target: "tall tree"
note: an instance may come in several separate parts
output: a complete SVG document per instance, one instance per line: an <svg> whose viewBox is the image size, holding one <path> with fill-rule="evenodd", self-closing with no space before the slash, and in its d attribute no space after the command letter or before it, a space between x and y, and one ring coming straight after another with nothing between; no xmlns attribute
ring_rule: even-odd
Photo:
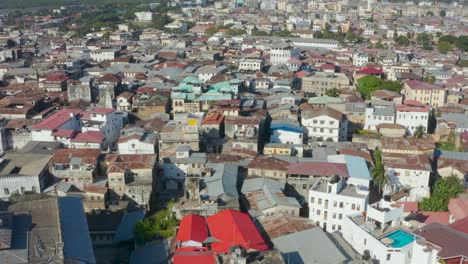
<svg viewBox="0 0 468 264"><path fill-rule="evenodd" d="M382 189L390 180L387 174L386 173L384 165L382 158L382 153L380 149L376 149L375 153L374 154L374 167L372 168L372 172L371 172L374 183L378 185L379 187L379 192L382 193Z"/></svg>
<svg viewBox="0 0 468 264"><path fill-rule="evenodd" d="M414 133L414 136L418 138L420 138L424 135L425 131L425 127L424 127L421 125L417 127Z"/></svg>

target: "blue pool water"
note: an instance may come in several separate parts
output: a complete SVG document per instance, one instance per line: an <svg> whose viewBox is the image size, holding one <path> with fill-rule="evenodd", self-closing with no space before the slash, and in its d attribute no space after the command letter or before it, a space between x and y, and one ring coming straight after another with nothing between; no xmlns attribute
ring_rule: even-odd
<svg viewBox="0 0 468 264"><path fill-rule="evenodd" d="M400 248L405 246L410 243L414 241L414 236L408 233L401 230L398 230L394 232L389 234L386 236L384 236L393 240L393 243L391 243L391 246L395 248Z"/></svg>

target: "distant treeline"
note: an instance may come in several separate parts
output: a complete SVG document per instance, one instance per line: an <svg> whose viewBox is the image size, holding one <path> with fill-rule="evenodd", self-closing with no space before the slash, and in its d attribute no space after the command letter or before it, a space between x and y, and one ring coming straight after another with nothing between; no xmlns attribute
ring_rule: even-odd
<svg viewBox="0 0 468 264"><path fill-rule="evenodd" d="M158 0L0 0L0 8L22 8L45 7L51 7L67 5L92 4L94 5L117 4L143 4L159 2Z"/></svg>

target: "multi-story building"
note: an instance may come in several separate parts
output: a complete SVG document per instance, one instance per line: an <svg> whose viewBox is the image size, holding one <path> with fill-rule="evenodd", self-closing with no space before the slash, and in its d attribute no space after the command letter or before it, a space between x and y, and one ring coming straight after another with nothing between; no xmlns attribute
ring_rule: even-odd
<svg viewBox="0 0 468 264"><path fill-rule="evenodd" d="M157 138L157 134L151 131L146 131L142 128L137 127L133 127L122 130L121 136L118 140L118 150L119 154L156 154Z"/></svg>
<svg viewBox="0 0 468 264"><path fill-rule="evenodd" d="M365 116L365 120L364 129L368 130L377 131L377 125L384 124L395 124L395 111L394 104L390 102L382 101L372 101L367 104Z"/></svg>
<svg viewBox="0 0 468 264"><path fill-rule="evenodd" d="M85 111L74 109L63 109L51 115L32 127L32 140L52 142L59 142L70 148L99 148L106 149L115 147L114 144L119 137L122 126L122 116L111 108L90 108Z"/></svg>
<svg viewBox="0 0 468 264"><path fill-rule="evenodd" d="M429 105L433 107L440 107L444 105L446 101L447 95L447 91L442 87L438 85L432 84L426 82L415 80L409 80L404 83L405 97L406 100L413 100L421 102Z"/></svg>
<svg viewBox="0 0 468 264"><path fill-rule="evenodd" d="M181 124L177 123L173 121L168 122L162 129L159 134L159 152L160 158L167 157L175 153L177 146L184 145L190 146L190 149L194 151L199 151L200 147L200 141L199 128L196 121L192 120L188 120L188 121Z"/></svg>
<svg viewBox="0 0 468 264"><path fill-rule="evenodd" d="M239 60L239 68L238 66L239 71L244 72L248 72L246 73L253 72L260 72L263 66L263 61L262 59L248 58L243 58Z"/></svg>
<svg viewBox="0 0 468 264"><path fill-rule="evenodd" d="M98 50L93 50L90 55L92 60L98 62L106 61L110 61L115 59L118 53L118 50L116 49L96 49Z"/></svg>
<svg viewBox="0 0 468 264"><path fill-rule="evenodd" d="M395 123L405 126L412 135L418 127L422 126L427 133L428 127L430 110L429 107L417 101L404 100L404 104L395 106L396 112L396 118Z"/></svg>
<svg viewBox="0 0 468 264"><path fill-rule="evenodd" d="M404 209L403 205L383 200L368 206L366 214L358 212L344 217L342 230L343 238L360 254L365 255L369 258L385 264L402 263L417 264L421 263L428 264L434 264L438 263L437 254L442 249L410 231L407 225L401 223L404 219L403 215Z"/></svg>
<svg viewBox="0 0 468 264"><path fill-rule="evenodd" d="M64 181L64 182L72 184L81 190L87 186L92 184L97 173L97 169L101 152L99 149L58 149L50 161L49 170L52 175Z"/></svg>
<svg viewBox="0 0 468 264"><path fill-rule="evenodd" d="M16 193L21 194L28 192L40 193L47 187L48 181L48 164L54 152L60 145L56 143L40 142L31 141L21 149L8 151L3 155L0 168L0 199L7 200L12 195Z"/></svg>
<svg viewBox="0 0 468 264"><path fill-rule="evenodd" d="M369 55L365 53L354 53L353 56L353 65L361 67L362 66L366 66L369 61Z"/></svg>
<svg viewBox="0 0 468 264"><path fill-rule="evenodd" d="M119 199L125 195L129 198L131 202L139 206L148 207L152 191L156 155L150 154L127 155L115 154L110 154L106 156L103 164L106 168L108 180L108 186L118 195L117 199Z"/></svg>
<svg viewBox="0 0 468 264"><path fill-rule="evenodd" d="M332 108L325 106L327 107L313 109L308 111L303 111L301 115L301 122L303 126L307 128L308 136L309 139L320 141L331 141L335 142L342 141L346 141L347 135L348 122L344 114Z"/></svg>
<svg viewBox="0 0 468 264"><path fill-rule="evenodd" d="M407 201L420 201L424 198L430 196L430 181L432 169L430 159L425 155L414 155L389 153L385 153L383 159L386 172L390 179L390 181L387 185L385 194L391 195L401 191L407 191L409 195L404 199Z"/></svg>
<svg viewBox="0 0 468 264"><path fill-rule="evenodd" d="M366 211L369 195L369 183L371 179L370 174L364 159L351 156L344 156L345 162L347 169L347 173L340 174L338 173L330 177L318 177L313 179L311 187L309 191L309 218L326 231L331 232L342 230L344 216ZM336 166L335 163L329 163L330 167Z"/></svg>
<svg viewBox="0 0 468 264"><path fill-rule="evenodd" d="M285 120L272 120L270 127L270 133L271 131L270 142L272 143L295 144L303 144L304 140L304 128L300 126L300 125L297 121Z"/></svg>
<svg viewBox="0 0 468 264"><path fill-rule="evenodd" d="M326 91L334 88L341 89L345 89L349 88L350 81L348 77L344 73L324 72L315 72L303 77L302 80L301 88L306 94L311 95L321 96L325 95Z"/></svg>
<svg viewBox="0 0 468 264"><path fill-rule="evenodd" d="M270 49L270 61L272 65L276 65L287 64L288 60L292 58L299 58L299 49L297 49L290 45L285 43L281 44L273 44Z"/></svg>

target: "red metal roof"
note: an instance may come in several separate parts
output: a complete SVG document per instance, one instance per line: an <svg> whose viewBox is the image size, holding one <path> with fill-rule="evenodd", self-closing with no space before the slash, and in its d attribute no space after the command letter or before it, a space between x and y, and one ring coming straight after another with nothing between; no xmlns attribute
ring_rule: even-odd
<svg viewBox="0 0 468 264"><path fill-rule="evenodd" d="M449 200L448 208L450 212L456 220L459 220L468 217L468 198L453 198Z"/></svg>
<svg viewBox="0 0 468 264"><path fill-rule="evenodd" d="M219 113L213 112L215 113L211 113L207 116L205 118L202 123L204 125L220 125L224 120L224 115L223 115Z"/></svg>
<svg viewBox="0 0 468 264"><path fill-rule="evenodd" d="M455 222L449 225L452 228L467 235L468 235L468 217L465 217L465 218L458 220Z"/></svg>
<svg viewBox="0 0 468 264"><path fill-rule="evenodd" d="M69 79L67 75L63 72L56 72L48 75L46 79L47 82L60 82L65 81Z"/></svg>
<svg viewBox="0 0 468 264"><path fill-rule="evenodd" d="M349 177L347 169L346 164L335 163L327 162L304 162L302 163L294 164L289 166L288 170L288 174L306 175L325 176L329 176L338 175L342 177Z"/></svg>
<svg viewBox="0 0 468 264"><path fill-rule="evenodd" d="M212 248L216 253L224 252L228 252L231 245L241 245L248 250L252 250L263 251L268 250L268 247L252 220L250 219L249 215L241 212L229 209L208 217L207 220L211 235L213 237L221 241L212 244Z"/></svg>
<svg viewBox="0 0 468 264"><path fill-rule="evenodd" d="M189 214L183 218L180 223L179 229L175 240L177 244L179 241L184 242L189 241L193 241L201 243L208 237L208 232L206 220L202 217L198 215L193 214Z"/></svg>
<svg viewBox="0 0 468 264"><path fill-rule="evenodd" d="M57 112L46 118L39 123L33 126L34 131L35 130L53 130L58 128L72 118L71 114L78 115L84 112L83 111L76 109L64 109L62 110Z"/></svg>
<svg viewBox="0 0 468 264"><path fill-rule="evenodd" d="M438 254L439 257L444 258L450 258L463 256L468 257L468 236L446 225L441 224L437 223L431 223L414 232L423 237L427 240L441 247L443 249Z"/></svg>
<svg viewBox="0 0 468 264"><path fill-rule="evenodd" d="M89 131L85 132L79 132L70 140L73 142L79 142L98 143L102 143L103 139L103 136L101 131Z"/></svg>
<svg viewBox="0 0 468 264"><path fill-rule="evenodd" d="M215 264L216 262L216 256L215 252L211 251L209 251L205 248L201 248L190 247L186 248L179 248L175 253L173 259L173 263L176 264Z"/></svg>
<svg viewBox="0 0 468 264"><path fill-rule="evenodd" d="M408 80L407 79L406 84L410 89L423 90L441 90L444 88L442 87L437 85L422 81L414 80Z"/></svg>
<svg viewBox="0 0 468 264"><path fill-rule="evenodd" d="M356 74L374 74L372 75L377 74L383 74L383 71L380 70L373 67L367 67L356 71Z"/></svg>

